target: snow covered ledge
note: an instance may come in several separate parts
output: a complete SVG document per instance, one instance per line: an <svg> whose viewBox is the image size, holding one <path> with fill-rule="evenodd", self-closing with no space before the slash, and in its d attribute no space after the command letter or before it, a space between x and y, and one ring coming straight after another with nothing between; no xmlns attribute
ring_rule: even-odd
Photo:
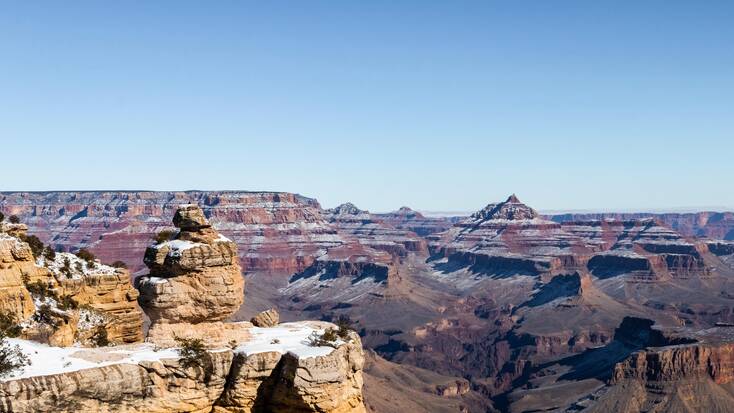
<svg viewBox="0 0 734 413"><path fill-rule="evenodd" d="M63 411L181 411L248 412L257 404L265 403L279 411L299 409L328 412L365 412L361 394L363 355L359 336L353 331L346 340L338 341L334 347L314 347L309 344L309 336L332 325L321 322L283 323L271 328L249 327L249 338L232 349L228 347L212 349L206 355L206 368L194 367L184 368L179 364L177 348L158 348L150 343L93 349L52 347L24 340L8 340L20 346L34 363L19 374L0 380L0 412Z"/></svg>

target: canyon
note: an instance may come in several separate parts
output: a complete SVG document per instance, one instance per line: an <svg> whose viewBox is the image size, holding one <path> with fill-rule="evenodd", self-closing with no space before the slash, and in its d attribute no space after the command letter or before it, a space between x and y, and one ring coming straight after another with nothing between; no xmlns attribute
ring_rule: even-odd
<svg viewBox="0 0 734 413"><path fill-rule="evenodd" d="M326 210L315 199L289 193L262 192L107 192L0 193L0 209L6 216L17 215L35 235L62 254L88 248L105 262L124 261L141 290L140 302L149 307L154 337L184 331L164 319L186 319L187 326L201 324L201 331L212 331L208 323L246 323L253 315L275 307L285 323L306 319L334 322L349 319L366 349L366 360L342 375L347 382L365 380L364 405L367 411L386 412L414 411L517 412L547 410L570 411L686 411L725 411L731 400L731 344L734 340L734 254L729 213L671 214L602 214L542 215L513 196L490 204L468 217L429 218L405 206L391 213L373 214L348 203ZM185 285L161 296L169 282L189 273L191 268L225 268L231 282L240 271L248 288L243 305L226 287L195 308L181 307L187 314L168 315L165 303L196 302L197 297L185 298ZM179 205L200 205L202 213L189 228L170 226ZM181 250L174 239L158 249L153 238L164 229L180 231L181 240L201 245ZM226 320L207 311L211 301L224 303ZM7 303L23 312L24 300ZM16 297L9 283L8 296ZM236 257L241 266L231 267Z"/></svg>
<svg viewBox="0 0 734 413"><path fill-rule="evenodd" d="M279 322L275 310L253 317L268 323L256 323L229 320L243 303L245 288L236 244L213 229L197 204L178 205L172 220L176 230L158 238L145 252L144 262L150 272L136 279L134 289L125 266L108 267L83 248L75 253L55 252L27 233L27 227L11 216L9 225L0 221L0 307L3 311L0 341L0 412L76 412L80 411L153 412L261 412L272 411L354 413L366 412L362 395L364 355L359 335L347 327L320 321ZM142 312L152 322L144 335Z"/></svg>

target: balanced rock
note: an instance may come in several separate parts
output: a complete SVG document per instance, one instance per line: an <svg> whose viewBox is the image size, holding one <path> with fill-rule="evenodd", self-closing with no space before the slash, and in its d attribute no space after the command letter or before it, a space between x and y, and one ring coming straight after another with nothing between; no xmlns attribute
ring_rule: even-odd
<svg viewBox="0 0 734 413"><path fill-rule="evenodd" d="M257 327L272 327L278 325L279 321L279 313L273 307L271 309L261 312L251 319L252 324Z"/></svg>
<svg viewBox="0 0 734 413"><path fill-rule="evenodd" d="M150 270L150 274L137 279L136 285L140 293L139 303L151 320L153 325L159 324L216 322L224 320L236 312L244 301L244 282L237 256L236 244L220 234L210 226L201 209L194 205L184 205L177 210L173 222L180 230L174 239L156 244L146 250L144 262Z"/></svg>

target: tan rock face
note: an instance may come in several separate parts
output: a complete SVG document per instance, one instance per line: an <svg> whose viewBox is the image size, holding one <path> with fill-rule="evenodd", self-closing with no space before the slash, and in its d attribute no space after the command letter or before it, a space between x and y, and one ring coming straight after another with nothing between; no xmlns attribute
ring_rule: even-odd
<svg viewBox="0 0 734 413"><path fill-rule="evenodd" d="M314 357L300 358L290 353L283 354L275 351L247 354L226 349L209 352L203 359L203 367L197 366L185 368L176 360L163 358L157 361L142 361L137 364L119 364L45 376L40 376L0 382L0 412L36 412L43 411L66 412L205 412L228 413L281 412L358 413L365 412L362 396L362 370L364 358L359 337L353 332L350 343L343 343L328 354ZM85 350L84 359L91 360L115 356L103 349Z"/></svg>
<svg viewBox="0 0 734 413"><path fill-rule="evenodd" d="M117 269L114 274L95 274L84 277L83 280L64 280L60 282L64 295L69 295L82 306L88 306L107 317L105 325L109 340L113 343L132 343L142 341L143 337L142 324L143 320L141 311L137 304L138 292L131 285L129 271L122 269Z"/></svg>
<svg viewBox="0 0 734 413"><path fill-rule="evenodd" d="M273 308L262 312L251 319L251 323L255 326L260 327L271 327L277 325L279 322L279 315L277 311Z"/></svg>
<svg viewBox="0 0 734 413"><path fill-rule="evenodd" d="M259 353L248 356L240 354L235 357L229 383L213 411L217 413L246 413L263 411L340 413L365 411L362 394L364 356L359 338L356 333L352 333L350 343L343 344L326 356L306 358L299 358L289 353L282 355L276 352Z"/></svg>
<svg viewBox="0 0 734 413"><path fill-rule="evenodd" d="M174 239L148 248L145 255L145 263L150 269L150 275L140 277L137 281L137 287L140 292L139 302L150 318L153 324L152 329L156 328L156 324L185 323L195 324L205 322L221 321L232 315L242 305L244 298L244 281L238 261L236 244L220 235L210 227L201 209L193 205L184 205L177 210L174 219L174 224L181 229Z"/></svg>
<svg viewBox="0 0 734 413"><path fill-rule="evenodd" d="M121 364L47 376L34 377L0 383L0 412L146 412L157 413L180 412L210 412L212 406L223 391L232 361L232 351L209 353L210 371L206 372L200 367L182 368L177 360L148 361L137 364Z"/></svg>
<svg viewBox="0 0 734 413"><path fill-rule="evenodd" d="M37 272L44 271L35 265L35 261L29 246L18 239L4 233L0 232L0 311L11 314L19 320L23 320L31 316L35 309L32 299L23 282L24 277L37 276Z"/></svg>

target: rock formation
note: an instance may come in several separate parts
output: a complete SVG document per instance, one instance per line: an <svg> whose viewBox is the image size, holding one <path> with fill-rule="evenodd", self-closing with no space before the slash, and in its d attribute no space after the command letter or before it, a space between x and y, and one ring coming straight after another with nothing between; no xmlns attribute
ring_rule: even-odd
<svg viewBox="0 0 734 413"><path fill-rule="evenodd" d="M137 305L137 291L131 286L129 273L125 269L109 267L98 262L87 262L70 253L57 253L53 259L45 257L34 257L31 247L21 239L26 236L25 225L0 223L0 277L4 281L0 291L0 309L11 315L18 321L27 324L24 335L59 345L87 344L94 327L101 326L105 329L106 339L112 343L134 343L142 340L142 314ZM49 306L58 322L54 329L47 329L29 319L45 304ZM34 296L29 289L29 285L41 286L40 291L46 290L51 296ZM72 301L74 307L61 309L57 308L61 297ZM90 325L89 317L96 319L94 325Z"/></svg>
<svg viewBox="0 0 734 413"><path fill-rule="evenodd" d="M135 412L195 412L244 413L269 411L344 413L360 413L365 411L362 398L362 368L364 361L359 337L354 333L335 347L310 347L303 342L309 333L330 325L322 323L295 323L284 325L274 332L263 333L265 340L254 340L239 347L211 350L202 358L202 365L183 366L175 349L156 349L149 344L86 350L33 347L37 358L49 357L47 366L32 366L20 377L0 382L0 412L38 412L43 411L66 412L96 411ZM286 344L271 344L271 337L280 337Z"/></svg>
<svg viewBox="0 0 734 413"><path fill-rule="evenodd" d="M149 247L146 251L144 260L151 274L137 278L136 285L140 292L139 303L151 320L149 339L154 340L167 338L171 340L174 332L200 329L201 333L220 329L220 325L212 324L226 319L236 312L244 301L244 281L238 261L236 244L213 229L198 206L185 204L176 211L173 221L179 232L171 239Z"/></svg>
<svg viewBox="0 0 734 413"><path fill-rule="evenodd" d="M734 212L716 212L708 211L706 212L678 213L582 213L550 215L546 217L557 222L598 220L606 220L625 221L643 219L653 219L687 237L697 237L724 240L734 240Z"/></svg>
<svg viewBox="0 0 734 413"><path fill-rule="evenodd" d="M350 235L357 239L359 243L368 247L387 252L397 259L405 257L411 252L421 254L427 252L426 242L416 234L409 231L397 229L378 219L368 212L361 210L351 203L346 203L324 211L325 218L338 229L340 233Z"/></svg>
<svg viewBox="0 0 734 413"><path fill-rule="evenodd" d="M161 230L170 227L170 218L180 204L198 204L220 231L238 245L243 270L247 272L262 271L289 275L304 269L329 248L343 244L342 236L321 216L318 201L295 194L282 192L208 191L168 192L136 191L115 191L111 192L0 192L0 210L7 215L14 214L30 225L30 232L56 248L68 251L83 247L91 250L105 262L124 261L134 274L143 269L139 257L149 244L152 237Z"/></svg>
<svg viewBox="0 0 734 413"><path fill-rule="evenodd" d="M246 322L224 323L243 303L244 283L238 261L236 245L213 229L198 206L184 204L176 211L173 221L179 231L173 238L149 247L144 257L151 273L137 280L141 304L152 321L146 343L87 349L71 347L51 347L24 339L9 339L33 360L33 364L5 373L5 379L0 379L0 412L76 411L159 412L224 412L241 413L272 411L340 413L365 413L362 392L362 370L364 359L360 338L356 333L325 322L278 323L278 314L273 310L255 316L258 327ZM48 286L111 313L116 310L116 294L105 289L89 290L86 278L106 287L115 285L113 278L123 273L95 262L70 262L71 254L57 253L54 260L46 265L60 277ZM189 355L173 346L188 346ZM129 302L136 296L125 294Z"/></svg>
<svg viewBox="0 0 734 413"><path fill-rule="evenodd" d="M35 310L34 304L29 292L25 287L24 278L28 279L43 276L44 270L39 268L35 264L35 259L29 245L16 237L19 232L23 232L24 227L0 223L0 311L8 313L18 320L24 320L31 316ZM12 237L11 233L17 235Z"/></svg>
<svg viewBox="0 0 734 413"><path fill-rule="evenodd" d="M279 315L277 311L272 307L271 309L261 312L251 319L252 324L257 327L271 327L276 326L279 322Z"/></svg>
<svg viewBox="0 0 734 413"><path fill-rule="evenodd" d="M426 217L419 212L415 211L408 207L402 207L394 212L373 214L378 218L390 225L396 228L413 232L422 237L435 233L446 231L452 226L452 219L440 217L436 218Z"/></svg>

